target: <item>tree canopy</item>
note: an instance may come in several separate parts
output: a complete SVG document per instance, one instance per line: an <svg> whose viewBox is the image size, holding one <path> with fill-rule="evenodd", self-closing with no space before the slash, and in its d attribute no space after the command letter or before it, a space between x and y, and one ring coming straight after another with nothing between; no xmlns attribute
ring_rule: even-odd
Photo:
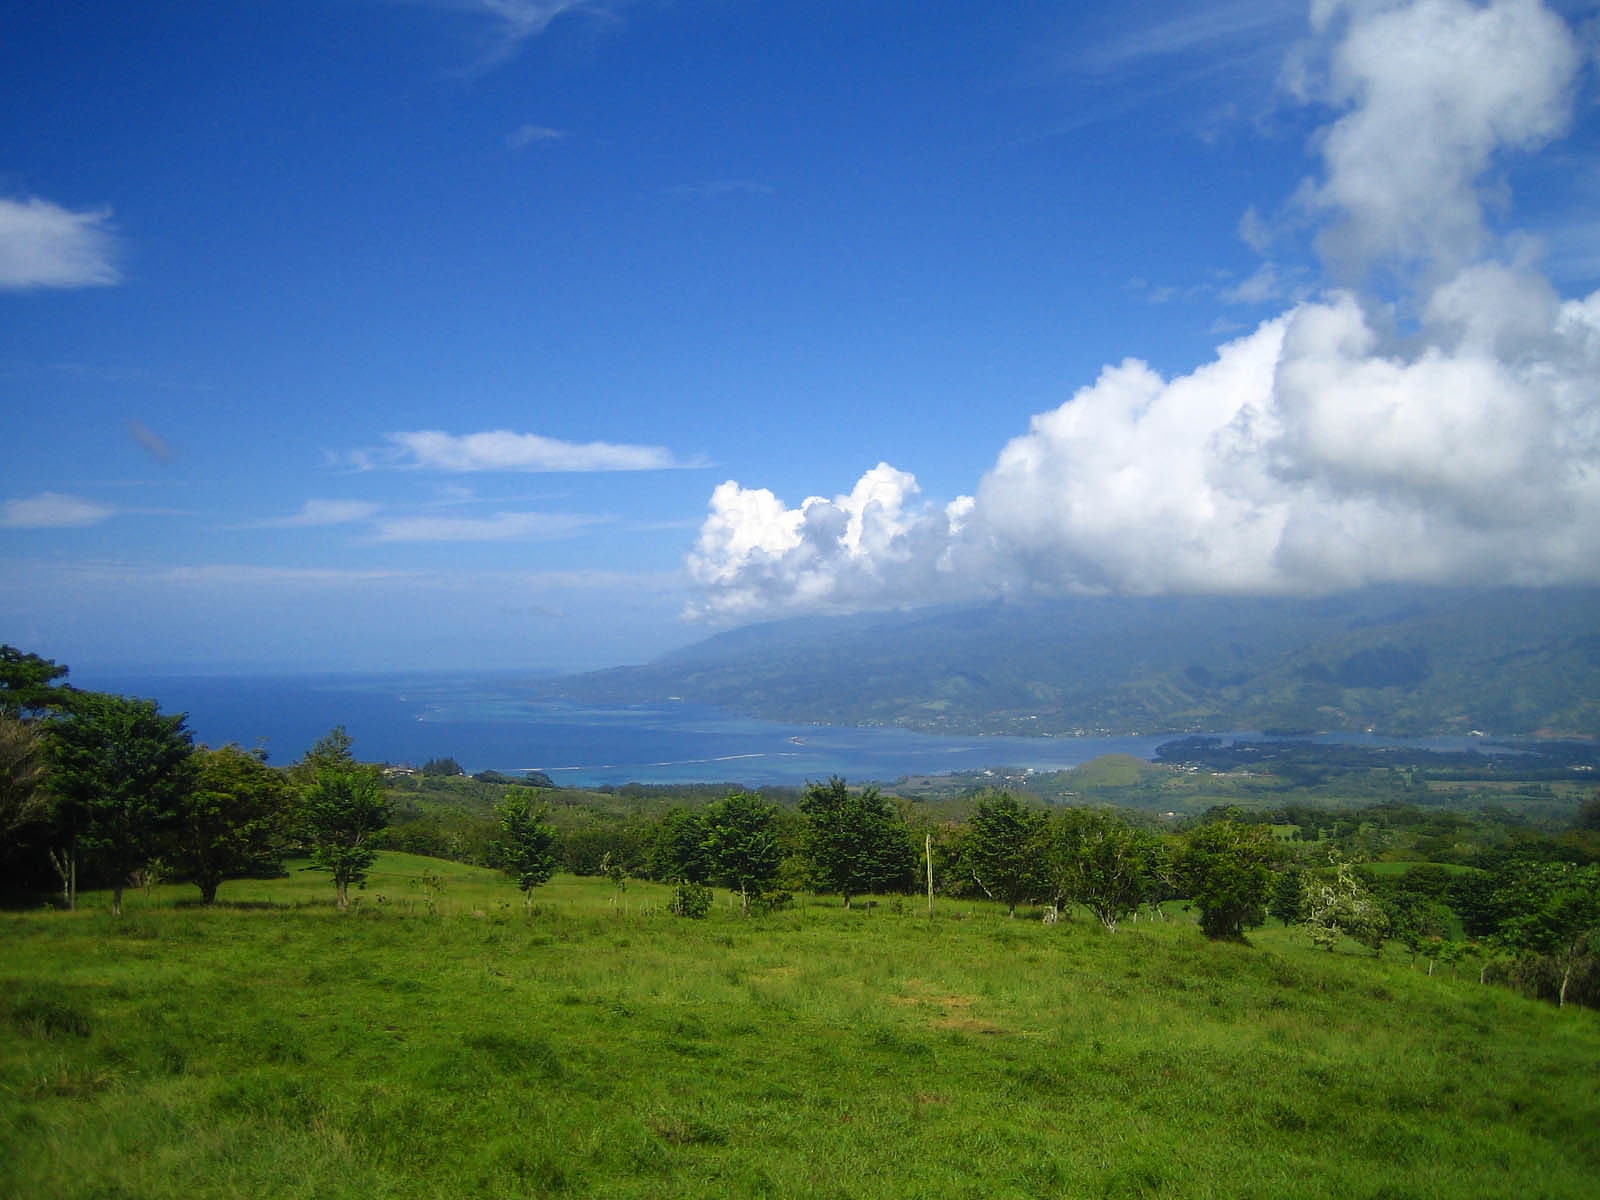
<svg viewBox="0 0 1600 1200"><path fill-rule="evenodd" d="M392 816L379 767L354 762L350 740L343 727L338 727L320 741L295 769L304 782L296 809L296 827L310 848L313 866L331 873L336 887L336 902L341 910L349 908L348 885L363 883L377 853L375 839L388 825Z"/></svg>
<svg viewBox="0 0 1600 1200"><path fill-rule="evenodd" d="M916 870L916 856L904 819L874 786L852 792L842 778L835 776L826 784L810 784L798 805L806 821L806 848L817 890L840 893L847 908L853 896L875 891L898 891L907 888Z"/></svg>
<svg viewBox="0 0 1600 1200"><path fill-rule="evenodd" d="M1273 880L1272 864L1274 855L1270 831L1264 826L1241 824L1230 819L1207 823L1190 833L1177 861L1178 880L1198 911L1201 931L1212 939L1241 939L1247 927L1262 923Z"/></svg>
<svg viewBox="0 0 1600 1200"><path fill-rule="evenodd" d="M705 856L714 880L740 893L742 910L749 913L752 899L767 894L777 878L783 856L779 839L776 809L756 793L738 792L708 806L703 815Z"/></svg>
<svg viewBox="0 0 1600 1200"><path fill-rule="evenodd" d="M231 744L214 750L201 747L194 755L194 786L174 831L166 862L174 878L188 880L200 888L203 904L214 904L219 885L225 880L278 868L290 789L281 772L267 765L263 755Z"/></svg>
<svg viewBox="0 0 1600 1200"><path fill-rule="evenodd" d="M122 894L130 875L148 864L161 850L163 842L182 817L193 784L192 743L183 715L163 716L154 702L91 692L79 692L71 711L51 719L48 725L49 783L59 844L55 848L69 906L75 902L76 865L85 859L105 872L113 890L113 911L120 915Z"/></svg>

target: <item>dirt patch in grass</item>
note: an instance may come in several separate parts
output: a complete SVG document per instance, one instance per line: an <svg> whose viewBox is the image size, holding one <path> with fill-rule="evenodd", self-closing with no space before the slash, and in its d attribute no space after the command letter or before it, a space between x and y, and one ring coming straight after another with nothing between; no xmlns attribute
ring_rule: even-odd
<svg viewBox="0 0 1600 1200"><path fill-rule="evenodd" d="M907 992L889 998L890 1003L899 1007L929 1010L929 1028L990 1035L1005 1033L1001 1027L972 1016L970 1011L978 998L961 993L936 993L919 980L909 980L905 985Z"/></svg>

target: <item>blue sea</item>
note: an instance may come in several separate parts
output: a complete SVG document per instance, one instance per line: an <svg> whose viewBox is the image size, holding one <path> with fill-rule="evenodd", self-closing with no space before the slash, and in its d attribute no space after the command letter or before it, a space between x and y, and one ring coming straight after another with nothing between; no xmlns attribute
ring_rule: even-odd
<svg viewBox="0 0 1600 1200"><path fill-rule="evenodd" d="M416 765L448 755L472 773L542 771L560 785L595 787L635 782L661 784L701 782L758 786L795 785L839 775L856 783L996 768L1058 770L1116 751L1148 759L1158 746L1174 737L1073 737L939 736L892 729L784 724L743 717L719 709L680 703L602 706L533 702L520 695L527 675L245 676L86 676L74 671L74 685L157 700L165 713L184 712L197 743L264 745L271 761L282 766L294 761L337 724L346 727L360 760ZM1432 748L1455 748L1466 739L1442 739Z"/></svg>

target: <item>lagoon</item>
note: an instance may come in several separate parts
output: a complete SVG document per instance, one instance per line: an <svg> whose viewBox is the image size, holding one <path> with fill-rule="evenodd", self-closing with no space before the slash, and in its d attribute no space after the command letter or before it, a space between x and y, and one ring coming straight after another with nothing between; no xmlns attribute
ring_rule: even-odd
<svg viewBox="0 0 1600 1200"><path fill-rule="evenodd" d="M78 686L156 699L165 712L186 712L197 743L264 745L273 764L292 763L337 724L347 728L360 760L419 765L432 758L453 757L469 772L543 770L556 784L592 788L630 783L713 783L754 787L801 784L839 774L855 783L999 768L1061 770L1116 751L1147 759L1175 734L1130 737L935 736L898 729L805 725L766 721L692 704L582 705L525 700L527 674L416 674L372 676L75 675L71 681ZM1435 749L1466 748L1468 739L1446 738L1419 743Z"/></svg>

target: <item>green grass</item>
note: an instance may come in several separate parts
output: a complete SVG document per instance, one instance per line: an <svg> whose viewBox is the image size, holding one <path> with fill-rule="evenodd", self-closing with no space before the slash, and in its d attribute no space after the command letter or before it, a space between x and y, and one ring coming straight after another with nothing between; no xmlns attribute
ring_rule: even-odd
<svg viewBox="0 0 1600 1200"><path fill-rule="evenodd" d="M1185 917L1104 932L1083 917L1052 928L980 904L944 902L931 923L916 901L846 912L824 899L748 921L720 902L704 923L670 917L664 888L561 877L539 893L530 914L513 886L486 871L386 854L352 914L335 914L325 875L225 884L218 910L177 906L194 888L129 894L121 921L93 903L81 914L37 913L0 917L0 1196L21 1198L384 1197L1344 1197L1592 1196L1600 1161L1593 1065L1600 1054L1597 1014L1536 1005L1506 991L1364 955L1314 952L1295 931L1259 930L1252 946L1207 944Z"/></svg>

